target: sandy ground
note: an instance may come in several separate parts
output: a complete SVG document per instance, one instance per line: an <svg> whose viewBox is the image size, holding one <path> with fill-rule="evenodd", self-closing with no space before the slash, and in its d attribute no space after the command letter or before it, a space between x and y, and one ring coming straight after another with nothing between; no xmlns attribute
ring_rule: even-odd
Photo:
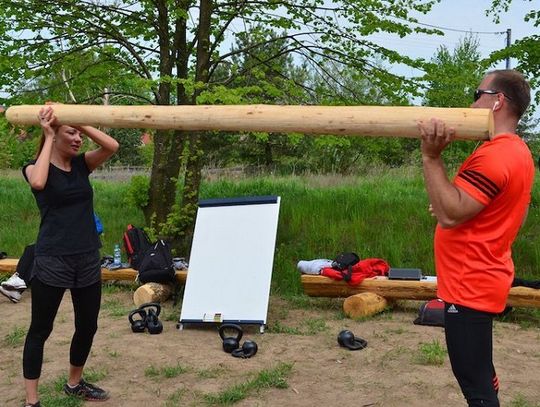
<svg viewBox="0 0 540 407"><path fill-rule="evenodd" d="M260 350L254 358L244 360L234 358L222 351L217 329L213 326L188 326L182 331L175 329L180 306L173 307L171 300L165 303L161 317L165 329L160 335L132 334L126 315L133 308L132 291L124 289L104 294L99 328L87 368L101 377L97 384L110 391L111 399L100 406L195 406L208 404L207 394L217 394L240 384L253 381L261 371L290 367L282 386L253 389L234 405L241 406L377 406L393 407L466 406L451 372L447 356L441 365L423 364L418 361L422 344L438 342L444 347L443 329L413 325L417 303L408 302L390 311L365 321L355 321L342 317L340 301L317 301L301 307L279 298L271 297L266 333L260 334L257 327L247 328L244 337L257 341ZM501 385L501 406L540 406L540 329L507 322L495 322L494 354ZM24 399L21 372L23 337L11 344L8 340L27 329L30 317L30 293L26 291L20 304L13 304L0 295L0 406L21 406ZM65 376L73 322L70 296L66 293L57 317L53 333L47 342L41 383L47 386ZM369 342L366 349L353 352L337 346L336 335L341 329L349 329ZM60 390L52 390L53 396L62 397ZM164 368L169 368L175 372L167 375ZM52 407L60 402L51 402L44 407Z"/></svg>

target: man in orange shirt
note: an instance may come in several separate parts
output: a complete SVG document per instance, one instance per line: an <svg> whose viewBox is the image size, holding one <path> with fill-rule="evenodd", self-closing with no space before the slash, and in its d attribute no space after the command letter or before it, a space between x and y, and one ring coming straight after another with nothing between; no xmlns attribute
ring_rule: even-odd
<svg viewBox="0 0 540 407"><path fill-rule="evenodd" d="M454 139L455 129L446 127L444 121L433 119L428 122L419 122L424 175L431 211L437 220L434 243L438 288L438 296L445 301L445 333L448 352L453 371L469 406L498 407L498 381L493 364L492 351L493 316L503 311L514 275L514 267L511 256L511 246L526 216L534 177L534 165L529 148L515 133L519 120L530 103L530 87L522 75L515 70L496 70L486 75L475 92L472 108L490 108L493 112L494 134L468 157L451 183L448 177L441 156L442 151Z"/></svg>

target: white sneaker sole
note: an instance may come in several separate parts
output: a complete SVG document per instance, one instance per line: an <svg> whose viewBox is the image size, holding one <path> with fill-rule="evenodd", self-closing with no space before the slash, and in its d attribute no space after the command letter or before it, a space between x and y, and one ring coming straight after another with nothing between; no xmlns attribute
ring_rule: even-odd
<svg viewBox="0 0 540 407"><path fill-rule="evenodd" d="M11 284L7 281L3 282L1 284L2 287L8 290L23 290L27 288L28 287L24 284L20 285L13 285Z"/></svg>
<svg viewBox="0 0 540 407"><path fill-rule="evenodd" d="M0 293L7 297L8 299L14 303L18 303L20 300L20 298L17 298L10 295L9 291L4 289L4 287L0 287Z"/></svg>

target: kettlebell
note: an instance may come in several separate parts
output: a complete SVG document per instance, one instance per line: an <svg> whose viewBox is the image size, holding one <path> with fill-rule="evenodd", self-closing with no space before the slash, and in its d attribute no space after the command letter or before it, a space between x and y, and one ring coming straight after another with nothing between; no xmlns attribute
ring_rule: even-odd
<svg viewBox="0 0 540 407"><path fill-rule="evenodd" d="M357 350L364 349L367 345L367 341L361 338L355 336L351 331L347 330L342 330L338 335L337 340L339 345L346 348L350 350Z"/></svg>
<svg viewBox="0 0 540 407"><path fill-rule="evenodd" d="M233 350L232 352L232 356L239 358L250 358L256 354L258 350L258 346L257 346L256 342L249 340L245 340L241 348Z"/></svg>
<svg viewBox="0 0 540 407"><path fill-rule="evenodd" d="M239 342L243 335L243 332L241 327L235 324L222 324L219 329L219 334L223 342L223 350L227 353L231 353L235 350L239 348ZM225 336L225 331L227 330L236 332L234 336Z"/></svg>
<svg viewBox="0 0 540 407"><path fill-rule="evenodd" d="M161 320L160 322L156 313L153 309L150 309L148 313L146 326L147 324L148 332L151 334L160 334L163 330L163 326Z"/></svg>
<svg viewBox="0 0 540 407"><path fill-rule="evenodd" d="M137 333L145 332L147 313L143 310L139 308L130 312L128 316L129 321L131 325L132 332ZM134 319L135 314L136 315L140 315L140 319Z"/></svg>
<svg viewBox="0 0 540 407"><path fill-rule="evenodd" d="M148 308L146 319L146 327L150 334L160 334L163 330L163 325L161 321L159 321L158 317L161 311L161 305L158 303L144 303L139 309L144 312Z"/></svg>

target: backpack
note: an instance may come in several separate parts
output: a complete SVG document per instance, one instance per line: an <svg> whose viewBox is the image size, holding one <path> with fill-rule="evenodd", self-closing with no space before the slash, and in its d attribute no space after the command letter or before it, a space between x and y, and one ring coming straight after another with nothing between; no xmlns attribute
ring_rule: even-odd
<svg viewBox="0 0 540 407"><path fill-rule="evenodd" d="M140 265L141 259L146 251L152 246L147 234L145 233L143 229L138 228L130 224L128 224L127 228L123 235L123 242L125 251L128 257L129 262L132 268L138 270Z"/></svg>
<svg viewBox="0 0 540 407"><path fill-rule="evenodd" d="M347 282L351 280L352 274L352 267L360 261L359 256L355 253L349 252L339 254L333 261L332 264L332 268L338 271L340 271L343 276L343 280Z"/></svg>
<svg viewBox="0 0 540 407"><path fill-rule="evenodd" d="M437 326L441 327L445 327L444 318L445 305L442 300L438 299L433 299L423 303L420 307L418 316L413 323L417 325Z"/></svg>
<svg viewBox="0 0 540 407"><path fill-rule="evenodd" d="M150 282L162 283L175 282L175 272L173 264L171 251L168 243L163 240L159 240L149 247L141 258L138 270L138 281L143 284Z"/></svg>

